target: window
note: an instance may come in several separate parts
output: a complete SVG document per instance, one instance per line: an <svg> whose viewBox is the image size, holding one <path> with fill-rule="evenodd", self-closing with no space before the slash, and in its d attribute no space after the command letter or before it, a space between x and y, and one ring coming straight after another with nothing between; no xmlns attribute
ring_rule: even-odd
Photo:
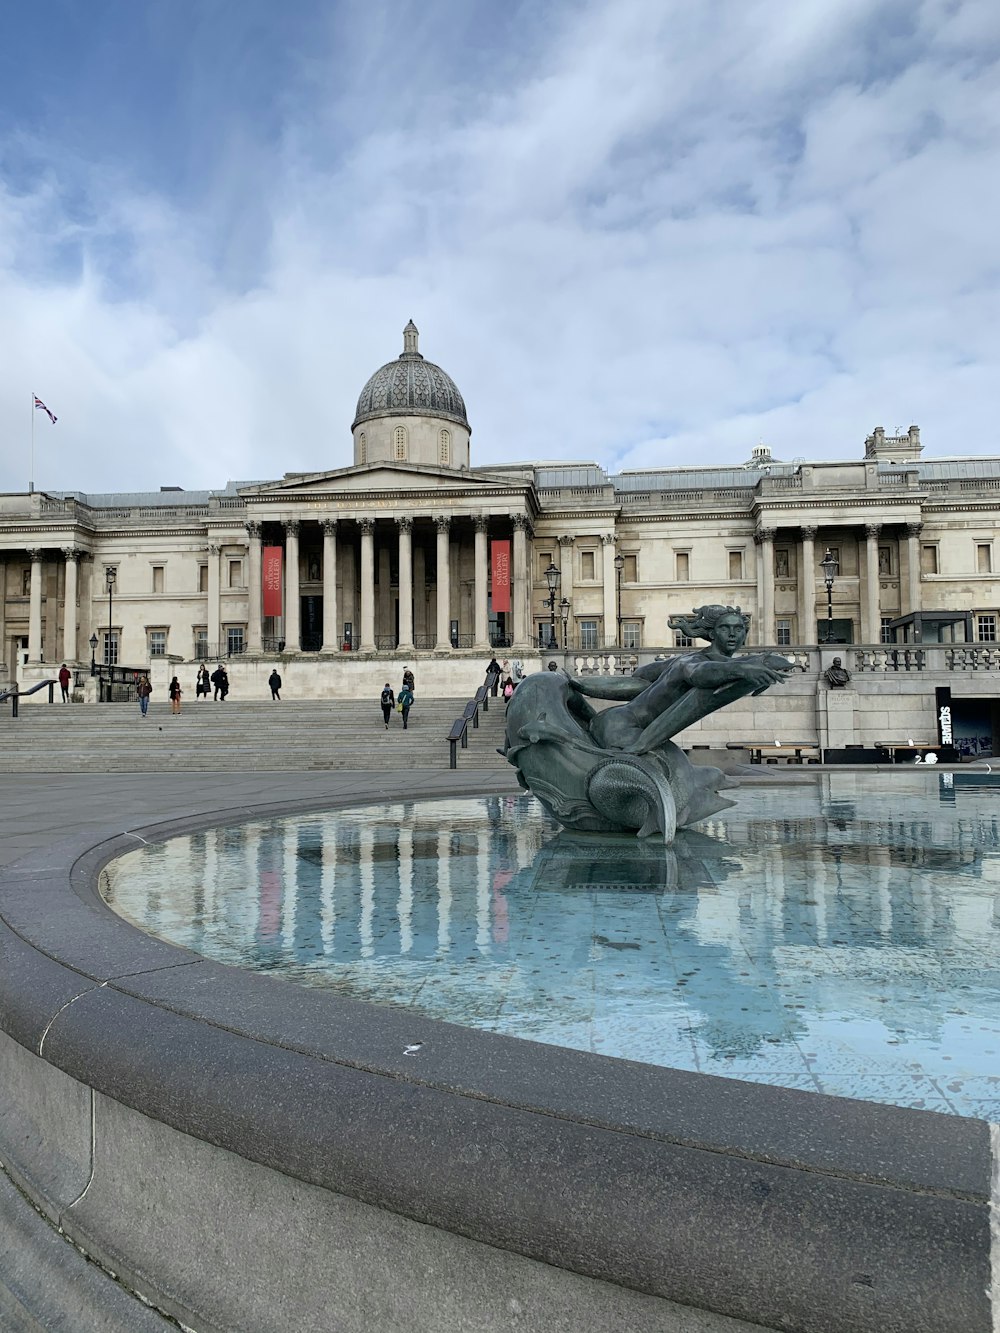
<svg viewBox="0 0 1000 1333"><path fill-rule="evenodd" d="M451 458L451 438L450 431L446 429L442 429L439 434L439 462L444 465L450 464Z"/></svg>
<svg viewBox="0 0 1000 1333"><path fill-rule="evenodd" d="M596 552L592 550L585 550L580 552L581 566L581 581L594 581L596 578Z"/></svg>
<svg viewBox="0 0 1000 1333"><path fill-rule="evenodd" d="M117 631L103 632L103 660L105 665L117 665L119 661L119 636Z"/></svg>
<svg viewBox="0 0 1000 1333"><path fill-rule="evenodd" d="M789 578L789 550L786 548L775 548L774 553L774 569L775 577L782 578Z"/></svg>
<svg viewBox="0 0 1000 1333"><path fill-rule="evenodd" d="M367 463L367 440L365 431L359 434L359 463L363 464Z"/></svg>
<svg viewBox="0 0 1000 1333"><path fill-rule="evenodd" d="M552 551L540 551L538 554L538 581L545 582L545 571L552 562Z"/></svg>
<svg viewBox="0 0 1000 1333"><path fill-rule="evenodd" d="M892 618L884 616L880 618L880 642L886 644L895 642L895 633L890 627Z"/></svg>
<svg viewBox="0 0 1000 1333"><path fill-rule="evenodd" d="M227 651L229 655L239 654L244 651L244 626L229 626L226 631L227 637Z"/></svg>
<svg viewBox="0 0 1000 1333"><path fill-rule="evenodd" d="M199 565L198 572L198 588L199 592L208 593L208 565Z"/></svg>
<svg viewBox="0 0 1000 1333"><path fill-rule="evenodd" d="M622 572L623 581L629 583L635 583L638 581L637 568L637 555L633 554L624 554L624 564Z"/></svg>
<svg viewBox="0 0 1000 1333"><path fill-rule="evenodd" d="M694 642L691 637L679 631L675 632L675 646L679 647L688 648L693 647Z"/></svg>
<svg viewBox="0 0 1000 1333"><path fill-rule="evenodd" d="M586 651L594 651L598 646L598 622L594 620L581 620L579 624L580 648Z"/></svg>
<svg viewBox="0 0 1000 1333"><path fill-rule="evenodd" d="M167 630L150 630L148 636L148 648L150 658L166 656L167 647Z"/></svg>
<svg viewBox="0 0 1000 1333"><path fill-rule="evenodd" d="M786 645L790 645L792 641L791 634L791 619L776 619L776 644L780 646Z"/></svg>
<svg viewBox="0 0 1000 1333"><path fill-rule="evenodd" d="M393 432L393 439L394 459L397 461L406 461L407 457L407 429L403 426L397 426Z"/></svg>
<svg viewBox="0 0 1000 1333"><path fill-rule="evenodd" d="M238 559L230 559L228 562L228 585L231 589L243 587L242 570L242 560Z"/></svg>
<svg viewBox="0 0 1000 1333"><path fill-rule="evenodd" d="M977 546L977 572L981 574L988 574L992 572L992 549L990 543L979 543Z"/></svg>
<svg viewBox="0 0 1000 1333"><path fill-rule="evenodd" d="M690 577L690 560L688 552L675 552L675 581L689 581Z"/></svg>
<svg viewBox="0 0 1000 1333"><path fill-rule="evenodd" d="M207 635L207 628L203 627L195 627L194 632L194 655L196 660L204 660L208 658L209 654L209 649Z"/></svg>
<svg viewBox="0 0 1000 1333"><path fill-rule="evenodd" d="M977 639L981 642L997 642L997 619L995 614L978 614L977 619Z"/></svg>
<svg viewBox="0 0 1000 1333"><path fill-rule="evenodd" d="M630 650L638 650L641 646L641 626L639 622L626 622L622 622L622 648Z"/></svg>
<svg viewBox="0 0 1000 1333"><path fill-rule="evenodd" d="M744 576L744 556L742 551L728 551L728 562L729 578L732 580L742 580Z"/></svg>
<svg viewBox="0 0 1000 1333"><path fill-rule="evenodd" d="M152 566L152 590L154 594L163 593L164 589L164 566Z"/></svg>
<svg viewBox="0 0 1000 1333"><path fill-rule="evenodd" d="M540 648L558 648L558 638L559 632L558 625L553 636L552 624L550 620L538 621L538 643Z"/></svg>
<svg viewBox="0 0 1000 1333"><path fill-rule="evenodd" d="M937 544L921 545L920 556L920 573L926 575L939 574L938 549Z"/></svg>

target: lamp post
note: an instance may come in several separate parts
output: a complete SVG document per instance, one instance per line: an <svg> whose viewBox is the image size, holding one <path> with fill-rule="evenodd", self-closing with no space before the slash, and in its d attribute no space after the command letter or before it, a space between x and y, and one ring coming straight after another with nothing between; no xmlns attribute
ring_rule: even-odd
<svg viewBox="0 0 1000 1333"><path fill-rule="evenodd" d="M827 597L827 621L826 644L833 642L832 619L832 592L835 578L839 570L839 562L828 547L820 563L824 575Z"/></svg>
<svg viewBox="0 0 1000 1333"><path fill-rule="evenodd" d="M556 593L558 589L561 577L561 571L551 560L549 566L544 570L544 575L549 591L549 597L543 604L549 608L550 614L550 637L549 646L557 646L555 626Z"/></svg>
<svg viewBox="0 0 1000 1333"><path fill-rule="evenodd" d="M567 631L568 621L571 605L570 600L564 596L560 602L560 613L562 622L563 636L562 643L564 652L567 647Z"/></svg>
<svg viewBox="0 0 1000 1333"><path fill-rule="evenodd" d="M107 665L112 666L112 627L113 591L116 585L117 575L117 566L106 566L106 583L109 599L109 624L107 646Z"/></svg>
<svg viewBox="0 0 1000 1333"><path fill-rule="evenodd" d="M614 558L614 566L616 574L616 597L617 619L617 630L616 645L620 651L622 644L622 632L621 585L625 559L624 555L618 550Z"/></svg>
<svg viewBox="0 0 1000 1333"><path fill-rule="evenodd" d="M89 642L91 649L91 656L90 673L92 678L96 673L96 651L98 644L98 638L96 633L92 633Z"/></svg>

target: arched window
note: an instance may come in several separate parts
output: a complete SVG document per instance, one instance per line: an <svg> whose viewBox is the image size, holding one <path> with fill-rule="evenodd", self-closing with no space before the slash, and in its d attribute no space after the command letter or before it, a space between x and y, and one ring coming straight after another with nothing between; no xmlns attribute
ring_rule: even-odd
<svg viewBox="0 0 1000 1333"><path fill-rule="evenodd" d="M364 464L367 462L367 441L365 432L359 433L359 463Z"/></svg>
<svg viewBox="0 0 1000 1333"><path fill-rule="evenodd" d="M394 448L394 459L397 461L405 461L407 457L407 429L403 426L397 426L394 430L393 434Z"/></svg>
<svg viewBox="0 0 1000 1333"><path fill-rule="evenodd" d="M450 431L446 429L441 429L439 437L439 462L444 465L450 464L451 454L451 440Z"/></svg>

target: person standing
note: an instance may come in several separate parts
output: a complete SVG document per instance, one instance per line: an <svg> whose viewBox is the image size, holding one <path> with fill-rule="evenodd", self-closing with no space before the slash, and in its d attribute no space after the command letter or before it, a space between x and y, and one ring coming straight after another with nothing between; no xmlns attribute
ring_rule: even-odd
<svg viewBox="0 0 1000 1333"><path fill-rule="evenodd" d="M171 712L174 714L180 714L181 710L181 703L182 691L180 683L176 675L171 679L168 689L168 694L171 704Z"/></svg>
<svg viewBox="0 0 1000 1333"><path fill-rule="evenodd" d="M61 694L62 702L69 702L70 697L69 692L69 687L71 679L71 673L65 663L63 663L58 673L58 678L61 690Z"/></svg>
<svg viewBox="0 0 1000 1333"><path fill-rule="evenodd" d="M200 668L196 680L196 696L201 697L207 702L211 689L211 681L206 665L203 663Z"/></svg>
<svg viewBox="0 0 1000 1333"><path fill-rule="evenodd" d="M141 675L137 684L137 692L140 708L141 717L146 717L147 715L149 700L152 693L152 687L147 675Z"/></svg>
<svg viewBox="0 0 1000 1333"><path fill-rule="evenodd" d="M389 682L386 682L382 692L380 702L383 715L385 729L388 730L391 713L395 705L395 697L393 691Z"/></svg>
<svg viewBox="0 0 1000 1333"><path fill-rule="evenodd" d="M415 679L414 674L409 667L404 667L402 678L402 690L408 690L412 695L415 690Z"/></svg>
<svg viewBox="0 0 1000 1333"><path fill-rule="evenodd" d="M409 712L414 700L414 696L412 690L408 687L404 685L397 698L397 702L402 718L404 730L408 728L408 718Z"/></svg>
<svg viewBox="0 0 1000 1333"><path fill-rule="evenodd" d="M486 671L487 676L493 675L491 693L493 697L497 696L500 682L501 668L494 654L487 666Z"/></svg>
<svg viewBox="0 0 1000 1333"><path fill-rule="evenodd" d="M282 679L275 666L268 679L268 683L271 690L272 700L280 700L280 690L282 686Z"/></svg>

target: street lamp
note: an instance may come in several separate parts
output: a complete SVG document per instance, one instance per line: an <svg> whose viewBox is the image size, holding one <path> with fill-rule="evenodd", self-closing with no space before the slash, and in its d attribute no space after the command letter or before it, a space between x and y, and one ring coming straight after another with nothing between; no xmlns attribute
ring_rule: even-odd
<svg viewBox="0 0 1000 1333"><path fill-rule="evenodd" d="M555 626L556 593L558 589L561 577L561 571L551 560L549 566L544 570L544 575L549 591L549 598L542 603L550 609L550 646L557 646Z"/></svg>
<svg viewBox="0 0 1000 1333"><path fill-rule="evenodd" d="M112 623L113 591L116 585L117 575L117 568L113 566L106 566L106 583L109 599L109 625L107 645L107 665L112 666Z"/></svg>
<svg viewBox="0 0 1000 1333"><path fill-rule="evenodd" d="M96 673L96 651L98 644L98 638L96 633L92 633L89 642L91 649L91 656L90 673L92 678Z"/></svg>
<svg viewBox="0 0 1000 1333"><path fill-rule="evenodd" d="M832 618L832 592L835 578L839 570L839 562L829 547L820 563L824 575L827 597L827 627L826 640L827 644L833 643Z"/></svg>
<svg viewBox="0 0 1000 1333"><path fill-rule="evenodd" d="M614 566L616 573L616 595L617 617L617 629L616 646L620 649L622 645L622 630L621 589L622 575L625 563L625 556L619 550L614 557Z"/></svg>
<svg viewBox="0 0 1000 1333"><path fill-rule="evenodd" d="M565 651L567 647L567 627L571 604L570 600L564 596L560 602L560 613L562 622L563 636L563 650Z"/></svg>

